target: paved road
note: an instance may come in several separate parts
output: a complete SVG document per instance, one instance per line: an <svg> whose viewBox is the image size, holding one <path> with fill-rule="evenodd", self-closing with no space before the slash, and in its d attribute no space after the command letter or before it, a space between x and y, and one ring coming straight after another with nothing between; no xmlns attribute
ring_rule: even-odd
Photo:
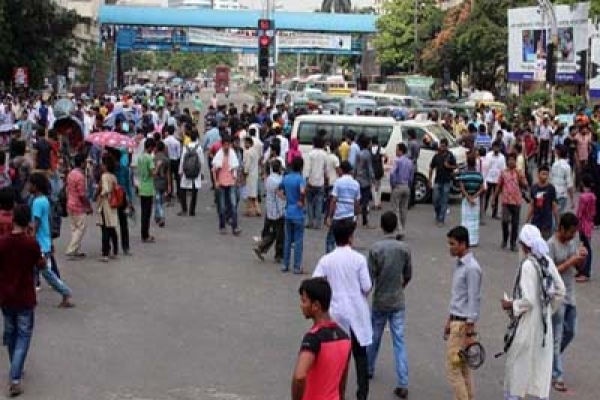
<svg viewBox="0 0 600 400"><path fill-rule="evenodd" d="M197 217L176 217L177 208L169 208L166 228L151 227L158 243L141 244L138 224L132 228L132 257L105 264L95 261L100 252L100 233L90 217L83 248L90 258L81 262L70 262L59 256L61 271L74 292L77 308L70 310L57 310L58 296L46 287L40 292L35 333L27 366L26 399L55 400L279 400L289 398L289 381L301 338L309 326L300 313L297 290L302 278L280 272L274 262L259 262L252 253L253 237L260 232L262 221L256 218L241 218L241 226L244 231L240 238L218 235L216 214L211 204L211 192L203 187ZM446 252L445 230L434 227L431 205L420 205L409 214L407 241L414 253L414 280L407 289L407 340L410 368L410 398L414 400L452 399L444 374L444 344L440 335L445 321L453 261ZM488 400L501 398L504 359L493 359L492 354L500 350L506 320L498 305L503 291L510 290L516 269L517 255L499 250L500 232L498 221L489 220L482 233L482 245L474 251L484 269L483 310L479 329L489 357L483 368L476 372L477 398ZM587 400L597 400L600 338L600 309L599 280L578 288L579 332L566 358L567 382L575 389L576 395L563 397ZM375 378L372 382L370 399L392 399L394 376L389 337L386 332ZM306 231L304 267L311 272L324 249L325 231ZM357 245L363 249L379 237L378 231L358 229ZM62 254L69 235L65 226L57 247ZM6 357L3 352L0 358L2 380L7 378ZM459 208L455 204L449 217L449 226L457 222ZM351 372L348 394L354 393L355 379ZM593 247L600 249L596 239Z"/></svg>

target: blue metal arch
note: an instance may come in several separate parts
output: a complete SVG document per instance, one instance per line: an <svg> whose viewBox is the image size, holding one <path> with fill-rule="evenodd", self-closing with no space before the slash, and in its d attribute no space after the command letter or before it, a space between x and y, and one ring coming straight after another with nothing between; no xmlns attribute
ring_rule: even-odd
<svg viewBox="0 0 600 400"><path fill-rule="evenodd" d="M100 7L99 20L100 24L151 26L186 27L236 29L256 29L258 19L262 17L262 12L258 10L233 10L195 9L186 9L155 7L132 7L124 6L104 5ZM288 12L274 12L275 25L278 30L314 32L343 33L376 33L376 16L365 14L343 14Z"/></svg>

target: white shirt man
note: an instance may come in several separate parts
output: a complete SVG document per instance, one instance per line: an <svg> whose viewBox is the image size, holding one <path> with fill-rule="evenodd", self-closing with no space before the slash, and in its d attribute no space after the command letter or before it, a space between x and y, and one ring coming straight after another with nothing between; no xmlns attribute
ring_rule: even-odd
<svg viewBox="0 0 600 400"><path fill-rule="evenodd" d="M539 128L538 132L538 136L540 140L545 140L549 141L551 138L553 134L553 130L551 126L546 123L548 122L544 122Z"/></svg>
<svg viewBox="0 0 600 400"><path fill-rule="evenodd" d="M169 159L172 161L180 160L181 156L181 143L176 139L174 135L168 135L164 142L167 148L168 154Z"/></svg>
<svg viewBox="0 0 600 400"><path fill-rule="evenodd" d="M325 183L325 179L327 171L327 162L328 156L323 148L315 148L306 156L304 168L304 175L309 186L319 187L323 187Z"/></svg>
<svg viewBox="0 0 600 400"><path fill-rule="evenodd" d="M499 148L497 146L493 146L494 151L491 152L486 155L486 165L487 169L486 173L484 177L486 182L489 184L497 184L499 180L501 173L506 167L506 163L505 156L499 152Z"/></svg>

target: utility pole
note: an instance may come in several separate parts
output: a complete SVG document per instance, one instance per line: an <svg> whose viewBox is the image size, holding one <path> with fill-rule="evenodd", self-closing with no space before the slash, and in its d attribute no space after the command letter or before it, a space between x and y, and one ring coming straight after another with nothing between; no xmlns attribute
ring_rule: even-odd
<svg viewBox="0 0 600 400"><path fill-rule="evenodd" d="M414 0L414 58L413 73L417 75L418 69L418 22L419 4L419 0Z"/></svg>
<svg viewBox="0 0 600 400"><path fill-rule="evenodd" d="M553 5L551 0L538 0L539 6L542 12L543 20L548 16L550 28L549 30L552 46L553 44L554 49L558 49L558 25L556 13ZM552 79L550 84L551 96L551 107L553 115L557 114L556 113L556 88L555 79ZM548 58L546 61L546 65L548 65ZM548 57L548 53L546 48L547 57ZM548 38L548 35L545 36ZM548 80L548 77L545 78Z"/></svg>

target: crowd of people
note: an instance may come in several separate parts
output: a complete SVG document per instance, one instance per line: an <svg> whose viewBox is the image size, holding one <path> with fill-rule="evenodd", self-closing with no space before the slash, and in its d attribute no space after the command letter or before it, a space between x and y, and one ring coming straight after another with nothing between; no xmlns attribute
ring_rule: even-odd
<svg viewBox="0 0 600 400"><path fill-rule="evenodd" d="M600 109L591 118L583 112L573 117L573 126L553 129L546 116L512 128L488 120L487 109L471 118L459 138L468 151L467 168L461 172L445 138L436 143L418 143L414 129L407 130L408 143L398 143L392 161L385 156L385 142L348 130L339 142L324 131L314 131L313 149L302 154L297 139L289 136L295 114L284 105L243 106L210 104L203 121L186 108L179 113L165 98L152 103L126 98L81 106L93 122L82 136L109 129L132 139L131 149L103 147L82 141L73 146L52 127L46 102L31 103L37 129L28 132L22 127L12 130L8 142L9 154L0 151L0 299L4 317L5 337L11 362L10 395L20 395L23 366L32 332L39 273L61 297L60 307L73 307L72 291L61 276L55 256L61 250L70 261L87 257L82 244L89 214L95 214L101 233L100 262L116 261L120 253L131 256L130 223L139 210L140 240L147 245L156 241L151 231L168 226L166 208L179 205L178 218L196 216L199 191L209 183L214 194L219 234L241 236L238 208L243 202L246 218L264 217L263 229L253 250L262 262L271 247L282 272L306 273L303 257L304 230L325 230L324 254L313 271L314 278L304 281L299 289L303 314L316 322L304 338L293 380L292 399L343 397L350 352L356 364L358 400L367 400L384 328L389 321L396 366L395 396L408 397L408 362L404 331L405 289L412 277L411 249L407 242L409 209L415 205L415 175L421 147L436 148L428 177L433 193L434 222L445 227L451 187L457 182L462 195L460 225L447 233L450 254L457 258L446 326L448 378L458 400L473 399L472 375L459 351L476 341L483 270L470 249L480 245L479 229L486 221L491 202L491 219L501 219L501 248L522 253L513 294L502 302L515 325L513 341L507 345L506 398L511 400L531 395L545 400L551 388L566 391L562 355L576 334L575 282L585 283L591 278L592 258L591 238L595 226L599 226L600 145L591 127ZM385 207L378 222L385 237L370 246L365 256L352 248L357 226L373 230L373 211ZM70 238L66 249L56 249L53 242L61 233L61 217L69 217ZM392 194L389 208L381 204L381 183L388 178ZM520 227L523 203L528 202L524 226ZM11 113L8 99L0 113ZM389 178L384 176L385 164L391 166ZM444 118L442 124L462 123ZM32 257L20 258L24 250Z"/></svg>

